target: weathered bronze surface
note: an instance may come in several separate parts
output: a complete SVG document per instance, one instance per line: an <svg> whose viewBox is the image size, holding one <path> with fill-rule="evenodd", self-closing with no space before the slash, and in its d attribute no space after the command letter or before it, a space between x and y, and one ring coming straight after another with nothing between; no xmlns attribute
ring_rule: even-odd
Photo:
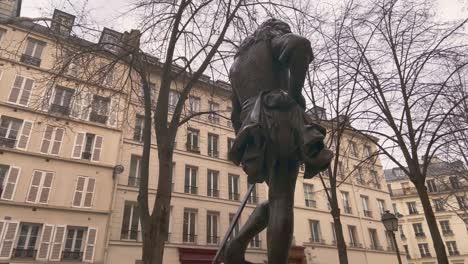
<svg viewBox="0 0 468 264"><path fill-rule="evenodd" d="M233 90L232 102L233 108L231 117L236 134L236 139L229 154L232 161L236 164L241 164L248 177L249 184L266 182L269 188L268 201L258 205L236 237L232 238L225 248L223 258L225 264L237 264L248 263L244 257L248 244L255 235L267 227L268 264L286 264L293 234L294 192L300 164L304 163L306 168L305 177L309 178L326 169L333 155L331 151L324 147L325 129L313 123L305 113L305 100L302 93L305 78L310 62L314 59L310 41L303 37L292 33L288 24L276 19L268 19L253 34L245 39L239 48L230 71L230 78Z"/></svg>

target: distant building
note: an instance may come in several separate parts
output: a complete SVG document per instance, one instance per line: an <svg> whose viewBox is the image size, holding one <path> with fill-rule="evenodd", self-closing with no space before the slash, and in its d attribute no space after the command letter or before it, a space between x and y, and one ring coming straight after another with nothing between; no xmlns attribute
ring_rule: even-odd
<svg viewBox="0 0 468 264"><path fill-rule="evenodd" d="M20 12L21 8L22 0L0 0L0 18L11 17L16 17L20 16Z"/></svg>
<svg viewBox="0 0 468 264"><path fill-rule="evenodd" d="M72 35L74 16L56 10L51 28L25 22L0 27L0 154L0 263L91 263L126 264L139 263L141 259L141 230L136 204L140 175L143 129L140 85L137 81L124 84L120 77L126 65L107 66L107 53L101 52L85 58L75 57L76 51L73 43L82 43L89 46L99 45L110 53L120 52L121 33L104 28L99 43L89 43ZM173 188L169 235L163 263L192 263L196 260L209 259L213 256L231 220L247 190L247 178L241 169L227 160L227 154L235 136L230 121L215 115L205 115L194 119L180 127L177 137L173 168ZM389 264L395 263L394 245L389 239L380 220L381 213L390 208L391 202L379 158L370 159L348 179L342 178L362 160L376 151L376 146L362 135L347 130L342 146L345 154L339 166L341 183L338 194L344 232L350 263ZM301 170L296 186L294 246L291 250L291 263L338 263L335 234L327 201L320 179L305 180ZM230 85L222 81L213 81L203 75L188 99L184 114L201 111L230 111ZM263 232L252 240L247 251L247 258L254 263L264 263L266 259L266 234ZM267 199L267 187L263 184L256 187L241 218L241 226L257 204ZM155 143L152 147L152 163L149 184L150 201L154 201L157 190L157 147ZM151 82L154 104L158 95L160 64L157 58L147 56L147 62L152 65ZM184 81L177 79L170 94L170 112L179 98L178 89ZM327 128L331 124L324 119L323 123ZM64 41L65 45L57 45L57 40ZM56 69L65 62L66 68ZM124 171L119 170L119 165L123 165Z"/></svg>
<svg viewBox="0 0 468 264"><path fill-rule="evenodd" d="M461 162L455 162L451 163L443 161L437 158L433 158L427 172L426 186L439 227L451 263L468 263L468 248L465 243L468 236L468 203L467 199L468 183L468 173ZM399 216L400 229L399 234L408 258L408 264L436 263L436 255L433 248L433 244L419 197L415 188L403 171L399 168L385 170L385 175L392 200L393 211Z"/></svg>

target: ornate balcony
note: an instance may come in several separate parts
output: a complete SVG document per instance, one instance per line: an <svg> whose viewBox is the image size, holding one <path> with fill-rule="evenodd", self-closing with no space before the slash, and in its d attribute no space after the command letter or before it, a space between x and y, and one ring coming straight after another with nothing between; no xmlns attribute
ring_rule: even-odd
<svg viewBox="0 0 468 264"><path fill-rule="evenodd" d="M34 259L36 255L37 250L36 250L33 248L31 249L15 248L13 252L13 256L16 258L29 258Z"/></svg>
<svg viewBox="0 0 468 264"><path fill-rule="evenodd" d="M15 147L16 139L12 139L3 137L0 137L0 147L4 147L13 148Z"/></svg>
<svg viewBox="0 0 468 264"><path fill-rule="evenodd" d="M64 116L68 116L70 113L70 107L68 106L64 106L57 104L51 104L50 107L49 112L54 113L56 113Z"/></svg>
<svg viewBox="0 0 468 264"><path fill-rule="evenodd" d="M207 244L212 245L218 245L220 241L220 237L218 236L207 236Z"/></svg>
<svg viewBox="0 0 468 264"><path fill-rule="evenodd" d="M197 194L198 192L198 188L196 186L192 186L186 185L184 188L184 192L186 193L193 194Z"/></svg>
<svg viewBox="0 0 468 264"><path fill-rule="evenodd" d="M83 252L75 251L68 251L64 250L66 251L62 251L62 260L70 260L81 261L83 256Z"/></svg>
<svg viewBox="0 0 468 264"><path fill-rule="evenodd" d="M92 111L90 115L89 120L92 122L94 122L102 124L106 124L108 117L109 116L99 114L96 112Z"/></svg>
<svg viewBox="0 0 468 264"><path fill-rule="evenodd" d="M26 64L32 65L35 66L40 67L41 61L41 59L39 58L34 57L29 55L23 54L22 55L20 61Z"/></svg>

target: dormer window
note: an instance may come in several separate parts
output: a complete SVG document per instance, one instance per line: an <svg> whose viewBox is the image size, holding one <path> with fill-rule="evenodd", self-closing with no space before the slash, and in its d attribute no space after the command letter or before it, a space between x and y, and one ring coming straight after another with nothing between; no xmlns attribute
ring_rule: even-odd
<svg viewBox="0 0 468 264"><path fill-rule="evenodd" d="M51 29L56 33L62 34L68 36L71 32L74 22L75 18L76 17L70 14L69 14L55 8L53 16L53 20L51 24Z"/></svg>
<svg viewBox="0 0 468 264"><path fill-rule="evenodd" d="M101 38L99 42L102 46L105 49L110 52L114 53L118 53L121 49L121 45L122 33L106 28L105 27L102 33Z"/></svg>

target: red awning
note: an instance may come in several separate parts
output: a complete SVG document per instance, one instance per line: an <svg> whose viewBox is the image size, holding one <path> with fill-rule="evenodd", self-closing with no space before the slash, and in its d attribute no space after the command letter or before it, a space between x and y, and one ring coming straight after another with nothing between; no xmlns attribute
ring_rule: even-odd
<svg viewBox="0 0 468 264"><path fill-rule="evenodd" d="M207 249L187 248L178 248L179 252L179 259L181 264L211 264L212 260L216 254L216 250L214 249Z"/></svg>

